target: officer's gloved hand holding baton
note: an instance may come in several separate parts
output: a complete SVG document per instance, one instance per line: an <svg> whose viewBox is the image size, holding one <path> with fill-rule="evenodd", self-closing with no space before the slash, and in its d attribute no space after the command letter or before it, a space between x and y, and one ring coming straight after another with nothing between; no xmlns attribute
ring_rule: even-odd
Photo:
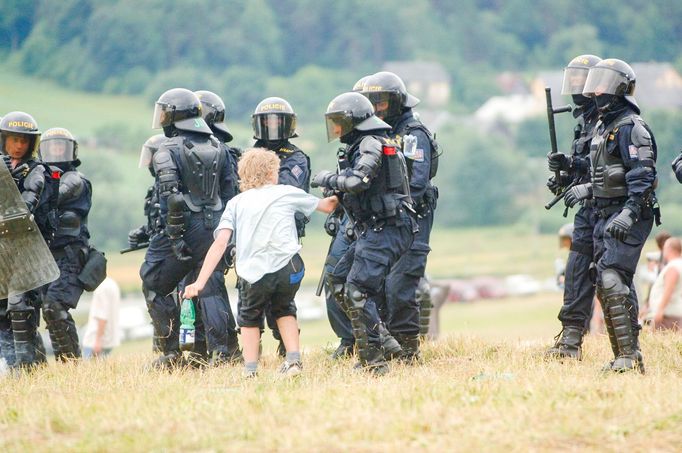
<svg viewBox="0 0 682 453"><path fill-rule="evenodd" d="M137 248L139 244L149 241L149 235L146 226L141 226L135 229L134 229L129 232L128 238L129 248L133 249Z"/></svg>
<svg viewBox="0 0 682 453"><path fill-rule="evenodd" d="M577 185L567 190L564 200L566 206L571 207L575 206L580 201L588 199L592 197L592 184L590 183L583 184Z"/></svg>
<svg viewBox="0 0 682 453"><path fill-rule="evenodd" d="M572 157L566 155L562 153L554 153L550 152L547 156L548 162L548 169L552 172L565 171L569 171L572 166Z"/></svg>
<svg viewBox="0 0 682 453"><path fill-rule="evenodd" d="M611 236L620 241L624 242L628 235L635 221L634 214L629 208L623 208L619 214L607 225L606 230Z"/></svg>

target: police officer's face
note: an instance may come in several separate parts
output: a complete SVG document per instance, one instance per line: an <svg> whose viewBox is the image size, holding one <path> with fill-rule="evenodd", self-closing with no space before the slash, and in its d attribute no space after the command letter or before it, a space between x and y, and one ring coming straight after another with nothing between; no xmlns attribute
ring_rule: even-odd
<svg viewBox="0 0 682 453"><path fill-rule="evenodd" d="M5 141L5 150L10 157L14 159L22 159L28 150L30 142L29 138L23 135L8 135Z"/></svg>
<svg viewBox="0 0 682 453"><path fill-rule="evenodd" d="M374 103L375 111L376 115L383 120L385 117L387 113L389 106L389 102L387 101L382 101L375 104Z"/></svg>
<svg viewBox="0 0 682 453"><path fill-rule="evenodd" d="M54 157L63 157L66 151L66 145L63 141L59 140L58 140L51 142L49 150L50 154Z"/></svg>

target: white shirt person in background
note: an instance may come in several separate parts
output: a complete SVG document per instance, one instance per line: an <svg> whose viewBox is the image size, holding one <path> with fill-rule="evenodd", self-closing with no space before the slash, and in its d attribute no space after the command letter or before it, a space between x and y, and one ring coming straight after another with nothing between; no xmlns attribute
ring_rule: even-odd
<svg viewBox="0 0 682 453"><path fill-rule="evenodd" d="M85 333L83 337L83 358L102 357L109 355L112 349L116 347L120 344L121 332L119 328L119 313L121 298L119 286L113 279L107 277L93 293L92 301L89 313L88 322Z"/></svg>
<svg viewBox="0 0 682 453"><path fill-rule="evenodd" d="M682 330L682 281L680 277L682 273L682 241L677 237L667 239L663 247L663 261L665 265L658 276L652 287L649 300L649 310L647 319L651 321L656 329L663 329Z"/></svg>

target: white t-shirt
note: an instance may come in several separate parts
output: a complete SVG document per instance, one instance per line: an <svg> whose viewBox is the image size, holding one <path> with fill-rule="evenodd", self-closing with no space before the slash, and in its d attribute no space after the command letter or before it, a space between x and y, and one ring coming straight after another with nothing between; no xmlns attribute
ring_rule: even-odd
<svg viewBox="0 0 682 453"><path fill-rule="evenodd" d="M281 270L301 248L298 240L294 216L297 211L309 216L317 208L319 199L298 188L287 185L266 185L255 189L251 189L237 195L228 202L214 236L222 229L230 229L236 232L236 249L235 266L237 275L250 283L255 283L266 274Z"/></svg>
<svg viewBox="0 0 682 453"><path fill-rule="evenodd" d="M83 347L94 348L97 331L98 319L106 321L105 329L102 341L102 348L107 349L116 347L120 344L121 334L119 327L120 289L115 281L108 276L98 287L94 292L88 318L88 322L85 333L83 337Z"/></svg>
<svg viewBox="0 0 682 453"><path fill-rule="evenodd" d="M651 289L649 304L650 309L649 313L651 317L655 314L660 304L663 295L665 283L665 276L669 270L673 268L677 270L680 276L671 296L670 300L664 311L664 315L675 317L682 317L682 258L677 258L669 262L662 270L656 279Z"/></svg>

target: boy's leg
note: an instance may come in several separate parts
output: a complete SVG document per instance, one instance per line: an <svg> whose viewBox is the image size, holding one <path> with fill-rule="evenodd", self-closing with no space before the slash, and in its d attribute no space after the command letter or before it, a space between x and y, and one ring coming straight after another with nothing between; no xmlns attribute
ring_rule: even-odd
<svg viewBox="0 0 682 453"><path fill-rule="evenodd" d="M272 276L275 274L267 274L258 281L252 284L242 279L240 281L240 298L238 306L238 325L239 323L243 344L243 353L245 369L245 376L250 377L255 375L260 354L260 345L261 327L263 323L264 312L272 293L272 289L275 285Z"/></svg>
<svg viewBox="0 0 682 453"><path fill-rule="evenodd" d="M285 316L277 319L276 321L286 349L287 353L300 351L299 330L297 320L294 316Z"/></svg>
<svg viewBox="0 0 682 453"><path fill-rule="evenodd" d="M243 345L243 353L245 365L248 366L253 363L257 364L259 357L260 327L248 327L242 326L241 330Z"/></svg>

